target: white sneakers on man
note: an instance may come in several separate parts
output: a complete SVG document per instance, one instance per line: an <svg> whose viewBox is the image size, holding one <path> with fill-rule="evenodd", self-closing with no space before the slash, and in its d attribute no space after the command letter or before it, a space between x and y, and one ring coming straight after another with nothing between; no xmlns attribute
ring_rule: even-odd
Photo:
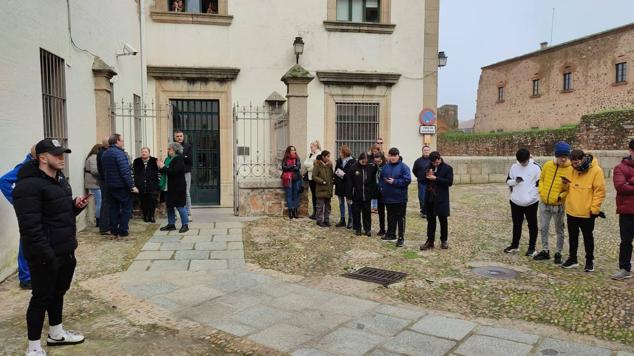
<svg viewBox="0 0 634 356"><path fill-rule="evenodd" d="M31 349L27 350L26 355L27 356L45 356L48 354L44 350L40 348L41 349Z"/></svg>
<svg viewBox="0 0 634 356"><path fill-rule="evenodd" d="M85 339L83 335L74 333L74 332L66 330L62 330L61 332L56 335L48 335L47 340L47 345L50 346L71 345L83 343Z"/></svg>

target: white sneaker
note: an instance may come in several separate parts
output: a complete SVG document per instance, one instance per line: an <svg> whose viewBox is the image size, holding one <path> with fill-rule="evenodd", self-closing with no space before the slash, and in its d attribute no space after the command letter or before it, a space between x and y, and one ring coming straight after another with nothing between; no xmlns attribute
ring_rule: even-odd
<svg viewBox="0 0 634 356"><path fill-rule="evenodd" d="M40 350L27 350L26 355L27 356L45 356L48 354L42 349L38 349Z"/></svg>
<svg viewBox="0 0 634 356"><path fill-rule="evenodd" d="M60 335L56 335L56 337L51 337L53 336L48 335L47 340L47 345L50 346L71 345L83 343L85 339L83 335L75 333L71 331L65 330Z"/></svg>

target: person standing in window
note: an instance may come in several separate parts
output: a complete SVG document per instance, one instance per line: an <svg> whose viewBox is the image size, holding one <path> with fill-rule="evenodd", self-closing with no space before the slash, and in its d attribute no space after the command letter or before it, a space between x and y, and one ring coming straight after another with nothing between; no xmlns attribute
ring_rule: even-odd
<svg viewBox="0 0 634 356"><path fill-rule="evenodd" d="M133 161L133 168L135 184L139 190L139 199L144 220L144 222L148 222L155 223L155 211L159 188L159 169L157 163L157 158L150 156L150 149L144 146L141 150L141 156L137 158Z"/></svg>
<svg viewBox="0 0 634 356"><path fill-rule="evenodd" d="M317 215L316 213L317 226L326 227L330 226L331 199L333 194L334 176L332 162L330 159L330 151L324 150L317 157L314 164L315 164L313 171L313 180L316 186L317 206Z"/></svg>
<svg viewBox="0 0 634 356"><path fill-rule="evenodd" d="M168 148L169 164L157 160L157 164L160 173L164 174L166 178L165 197L168 219L168 224L160 228L161 231L169 231L176 230L175 224L176 220L175 210L178 211L181 221L181 227L178 233L184 233L189 231L188 226L189 221L186 206L186 191L185 168L184 160L182 154L184 149L179 143L175 142L170 144Z"/></svg>
<svg viewBox="0 0 634 356"><path fill-rule="evenodd" d="M310 151L307 157L304 162L304 168L307 170L304 177L309 183L311 194L313 209L313 213L308 218L315 220L317 202L316 191L316 185L313 179L313 174L314 164L317 156L321 153L321 149L319 141L315 141L310 144Z"/></svg>
<svg viewBox="0 0 634 356"><path fill-rule="evenodd" d="M188 220L192 222L191 215L191 196L190 192L191 188L191 175L193 164L192 147L191 143L185 142L185 137L183 131L177 130L174 134L174 141L182 146L182 158L184 162L185 168L186 190L186 207L188 215Z"/></svg>
<svg viewBox="0 0 634 356"><path fill-rule="evenodd" d="M410 168L404 163L399 151L397 147L392 147L388 152L388 162L384 167L381 172L379 184L381 190L381 194L387 208L387 213L388 227L386 235L382 237L382 240L396 240L396 247L402 247L404 243L404 239L406 215L406 207L408 199L408 187L411 182ZM396 236L398 226L398 240Z"/></svg>
<svg viewBox="0 0 634 356"><path fill-rule="evenodd" d="M448 249L448 218L450 215L450 208L449 189L453 184L453 168L444 162L439 152L435 151L429 154L429 159L430 163L425 172L423 181L427 190L425 197L425 210L427 213L427 241L419 248L422 250L434 249L435 234L437 225L436 217L440 223L440 230L441 249Z"/></svg>
<svg viewBox="0 0 634 356"><path fill-rule="evenodd" d="M101 144L95 144L89 153L85 161L84 172L84 187L93 195L95 204L95 214L96 226L100 226L99 221L101 210L101 203L102 197L100 187L98 182L100 178L97 163L97 154L101 148Z"/></svg>
<svg viewBox="0 0 634 356"><path fill-rule="evenodd" d="M374 164L368 164L368 158L366 153L361 153L358 158L357 162L350 170L350 178L348 181L348 196L353 202L353 227L357 236L361 235L361 230L362 226L366 236L371 236L371 200L377 197L377 192L376 175L377 169Z"/></svg>
<svg viewBox="0 0 634 356"><path fill-rule="evenodd" d="M293 146L288 146L285 151L282 163L282 184L286 193L286 199L289 219L298 218L299 198L300 189L302 185L301 174L300 176L301 162L297 155L296 148Z"/></svg>
<svg viewBox="0 0 634 356"><path fill-rule="evenodd" d="M418 185L418 196L419 202L420 214L422 218L426 218L425 203L425 196L427 188L426 183L425 177L430 164L429 154L431 150L429 146L425 145L422 149L422 156L417 159L414 163L412 171L413 175L416 176Z"/></svg>
<svg viewBox="0 0 634 356"><path fill-rule="evenodd" d="M346 199L347 193L347 188L346 181L349 177L348 173L351 167L355 164L355 160L352 156L352 153L350 149L347 145L341 145L339 152L339 157L336 162L335 169L335 195L337 195L339 202L340 216L340 220L336 227L346 227L350 230L353 226L352 211L352 201ZM348 213L348 222L346 226L346 209Z"/></svg>

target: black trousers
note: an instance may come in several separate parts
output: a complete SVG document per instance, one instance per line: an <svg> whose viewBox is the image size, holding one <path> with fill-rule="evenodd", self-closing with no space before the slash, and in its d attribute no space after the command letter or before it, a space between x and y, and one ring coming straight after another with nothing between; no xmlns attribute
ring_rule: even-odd
<svg viewBox="0 0 634 356"><path fill-rule="evenodd" d="M158 192L152 192L148 193L139 193L139 199L141 208L144 218L150 219L155 217L155 212L157 204Z"/></svg>
<svg viewBox="0 0 634 356"><path fill-rule="evenodd" d="M100 232L109 232L111 229L109 215L109 200L108 196L107 187L105 183L100 181L99 184L101 192L102 199L101 200L100 214L99 221L99 228Z"/></svg>
<svg viewBox="0 0 634 356"><path fill-rule="evenodd" d="M76 265L76 260L74 254L69 254L56 257L54 262L44 263L41 261L29 261L29 267L31 272L32 294L28 307L26 315L28 335L28 339L32 341L40 340L45 316L48 312L49 325L53 326L62 323L63 300L66 292L70 286Z"/></svg>
<svg viewBox="0 0 634 356"><path fill-rule="evenodd" d="M406 203L396 203L394 204L385 204L387 209L387 214L388 226L386 235L394 237L398 227L398 237L403 239L405 230L405 221Z"/></svg>
<svg viewBox="0 0 634 356"><path fill-rule="evenodd" d="M311 193L312 202L313 210L313 215L315 215L317 211L317 205L316 188L316 184L313 180L309 180L309 186Z"/></svg>
<svg viewBox="0 0 634 356"><path fill-rule="evenodd" d="M631 271L632 245L633 240L634 236L634 215L619 214L620 237L621 239L619 257L619 268Z"/></svg>
<svg viewBox="0 0 634 356"><path fill-rule="evenodd" d="M427 240L434 243L437 224L436 217L440 223L440 240L445 243L448 239L448 216L437 216L434 207L434 200L426 200L424 206L424 211L426 212L427 220Z"/></svg>
<svg viewBox="0 0 634 356"><path fill-rule="evenodd" d="M380 231L385 232L386 230L385 226L386 214L386 205L379 200L378 199L377 206L378 213L379 225Z"/></svg>
<svg viewBox="0 0 634 356"><path fill-rule="evenodd" d="M525 217L528 223L529 235L529 249L535 249L538 234L537 215L539 201L533 204L525 207L520 206L510 201L513 225L513 229L512 246L518 248L521 238L523 222Z"/></svg>
<svg viewBox="0 0 634 356"><path fill-rule="evenodd" d="M577 259L579 232L583 234L584 245L586 254L586 261L594 261L594 240L593 233L595 222L595 218L580 218L567 215L567 219L569 238L570 258Z"/></svg>
<svg viewBox="0 0 634 356"><path fill-rule="evenodd" d="M371 201L356 201L352 203L353 215L353 229L356 231L360 231L363 224L363 231L367 232L371 231Z"/></svg>

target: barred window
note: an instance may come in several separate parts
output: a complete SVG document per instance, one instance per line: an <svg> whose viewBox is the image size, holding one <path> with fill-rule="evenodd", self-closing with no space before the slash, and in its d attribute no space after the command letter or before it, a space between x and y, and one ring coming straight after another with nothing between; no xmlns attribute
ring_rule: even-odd
<svg viewBox="0 0 634 356"><path fill-rule="evenodd" d="M346 102L346 103L336 103L336 145L337 149L344 144L349 146L355 159L361 152L367 152L379 135L379 117L380 105L377 103L354 103Z"/></svg>
<svg viewBox="0 0 634 356"><path fill-rule="evenodd" d="M532 87L532 96L539 96L540 94L540 80L538 79L534 79L532 82L533 86Z"/></svg>
<svg viewBox="0 0 634 356"><path fill-rule="evenodd" d="M572 74L571 72L567 72L563 74L563 89L564 91L568 91L572 90Z"/></svg>
<svg viewBox="0 0 634 356"><path fill-rule="evenodd" d="M40 60L41 78L42 96L43 114L44 136L46 138L56 139L65 147L67 147L67 122L66 101L65 78L65 64L63 59L43 49L40 49Z"/></svg>
<svg viewBox="0 0 634 356"><path fill-rule="evenodd" d="M498 87L498 97L497 101L499 102L503 102L504 100L504 87Z"/></svg>
<svg viewBox="0 0 634 356"><path fill-rule="evenodd" d="M622 83L626 82L627 78L626 73L626 62L621 62L623 63L617 63L616 66L616 83Z"/></svg>

